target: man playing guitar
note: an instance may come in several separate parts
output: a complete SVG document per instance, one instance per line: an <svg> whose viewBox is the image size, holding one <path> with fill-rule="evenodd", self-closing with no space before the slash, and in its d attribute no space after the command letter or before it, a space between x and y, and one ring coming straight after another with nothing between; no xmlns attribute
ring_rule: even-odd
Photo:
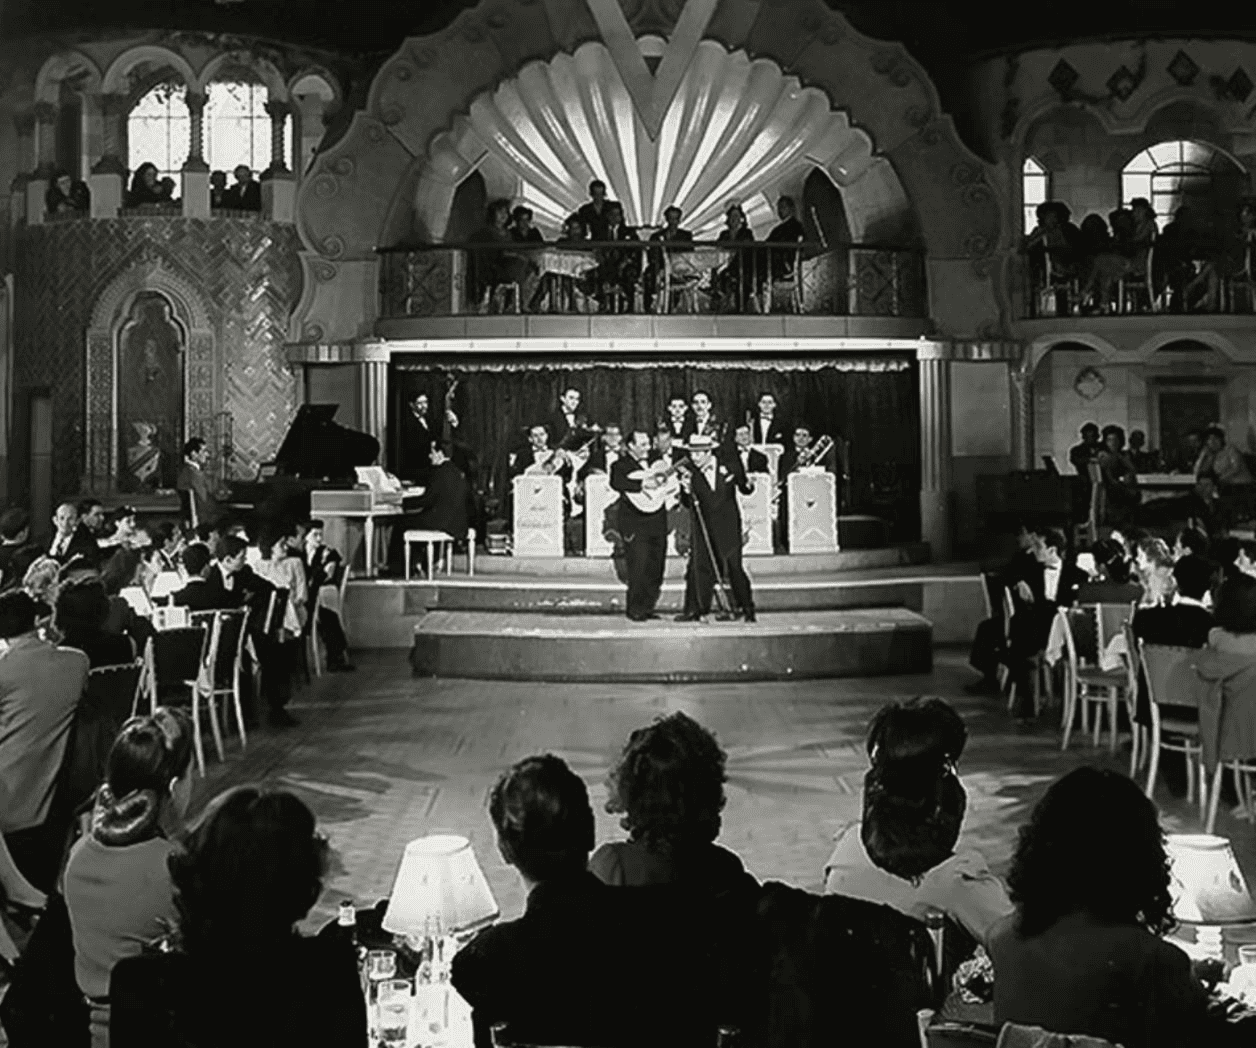
<svg viewBox="0 0 1256 1048"><path fill-rule="evenodd" d="M682 466L651 468L650 439L646 431L634 430L627 446L628 455L617 458L610 471L610 487L621 494L618 513L620 532L624 543L627 565L627 617L634 622L658 618L654 610L661 590L665 566L668 529L667 502L678 490L677 472Z"/></svg>

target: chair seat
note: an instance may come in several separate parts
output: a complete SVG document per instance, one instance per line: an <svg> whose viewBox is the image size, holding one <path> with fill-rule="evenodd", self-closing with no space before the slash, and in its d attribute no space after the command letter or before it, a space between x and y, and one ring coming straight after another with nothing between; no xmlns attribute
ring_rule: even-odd
<svg viewBox="0 0 1256 1048"><path fill-rule="evenodd" d="M1184 721L1168 718L1161 716L1161 729L1162 735L1168 733L1198 738L1200 731L1198 722Z"/></svg>
<svg viewBox="0 0 1256 1048"><path fill-rule="evenodd" d="M453 536L442 531L432 530L415 529L405 531L403 537L406 542L423 542L454 541Z"/></svg>
<svg viewBox="0 0 1256 1048"><path fill-rule="evenodd" d="M1102 687L1109 687L1114 685L1125 686L1128 681L1128 675L1124 670L1106 671L1096 667L1079 668L1077 676L1079 682Z"/></svg>

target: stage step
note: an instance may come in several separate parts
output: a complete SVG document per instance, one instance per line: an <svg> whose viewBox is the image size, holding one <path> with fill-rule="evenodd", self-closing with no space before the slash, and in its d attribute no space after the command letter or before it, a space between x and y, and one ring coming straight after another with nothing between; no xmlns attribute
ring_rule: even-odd
<svg viewBox="0 0 1256 1048"><path fill-rule="evenodd" d="M880 608L872 610L768 613L752 624L742 622L678 623L665 619L643 623L586 615L539 615L475 612L429 612L415 625L411 661L416 675L454 678L626 682L774 680L928 673L932 665L932 626L927 618L902 608Z"/></svg>

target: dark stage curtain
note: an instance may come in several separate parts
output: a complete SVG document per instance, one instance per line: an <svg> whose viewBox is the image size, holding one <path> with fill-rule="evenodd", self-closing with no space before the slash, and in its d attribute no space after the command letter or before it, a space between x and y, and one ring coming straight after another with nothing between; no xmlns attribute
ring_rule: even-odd
<svg viewBox="0 0 1256 1048"><path fill-rule="evenodd" d="M437 417L451 378L459 379L453 405L461 421L455 438L473 455L472 484L487 500L499 499L505 493L509 452L526 444L527 426L550 419L562 391L571 386L582 392L582 409L594 423L620 422L626 435L633 427L650 430L667 417L667 402L676 395L689 401L696 390L709 393L719 420L729 423L727 437L731 442L733 426L755 410L761 393L772 392L787 423L806 420L816 436L826 434L850 440L850 498L842 513L871 513L890 521L896 541L918 539L920 458L918 379L915 361L909 357L887 354L835 359L762 361L730 360L573 363L570 359L497 362L395 355L390 376L390 467L395 473L408 462L407 448L400 446L399 420L412 396L425 391Z"/></svg>

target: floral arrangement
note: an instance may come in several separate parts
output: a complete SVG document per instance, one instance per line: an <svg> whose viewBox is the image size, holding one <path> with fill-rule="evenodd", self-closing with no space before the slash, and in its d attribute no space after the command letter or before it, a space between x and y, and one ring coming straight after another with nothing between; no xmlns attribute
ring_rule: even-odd
<svg viewBox="0 0 1256 1048"><path fill-rule="evenodd" d="M983 947L978 946L973 956L959 965L953 979L953 988L963 1003L972 1005L991 1003L993 999L994 975L993 966Z"/></svg>

